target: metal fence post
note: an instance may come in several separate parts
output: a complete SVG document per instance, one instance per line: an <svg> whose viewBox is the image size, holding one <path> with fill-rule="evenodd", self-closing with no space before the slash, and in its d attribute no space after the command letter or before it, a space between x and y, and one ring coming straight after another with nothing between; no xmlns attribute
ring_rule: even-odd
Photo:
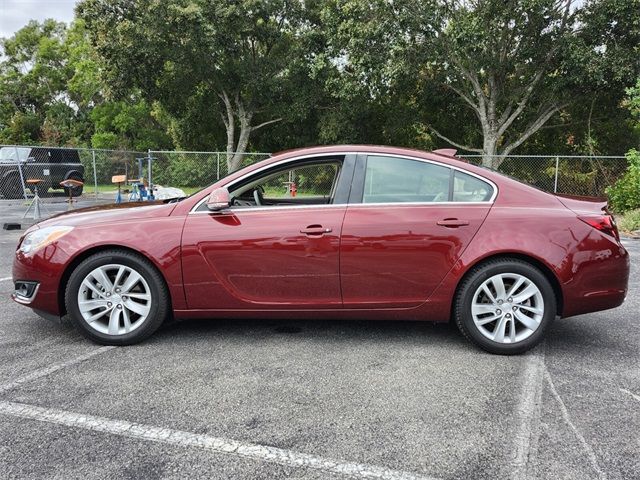
<svg viewBox="0 0 640 480"><path fill-rule="evenodd" d="M554 189L554 193L557 193L558 184L559 166L559 157L556 156L555 163L555 170Z"/></svg>
<svg viewBox="0 0 640 480"><path fill-rule="evenodd" d="M220 153L218 152L216 152L216 157L217 171L216 180L219 180L220 178Z"/></svg>
<svg viewBox="0 0 640 480"><path fill-rule="evenodd" d="M97 175L97 171L95 154L95 150L93 148L92 151L92 164L93 170L94 186L94 190L96 201L98 198L98 190Z"/></svg>
<svg viewBox="0 0 640 480"><path fill-rule="evenodd" d="M148 181L149 195L153 197L152 171L152 160L151 151L152 150L148 149Z"/></svg>

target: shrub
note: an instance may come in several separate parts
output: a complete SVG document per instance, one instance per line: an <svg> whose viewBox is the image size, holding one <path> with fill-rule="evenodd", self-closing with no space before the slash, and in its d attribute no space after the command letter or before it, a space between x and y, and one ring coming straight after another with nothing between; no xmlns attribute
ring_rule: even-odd
<svg viewBox="0 0 640 480"><path fill-rule="evenodd" d="M640 208L640 152L632 148L626 155L629 164L626 173L612 186L607 188L607 194L609 198L609 203L614 212L621 213Z"/></svg>
<svg viewBox="0 0 640 480"><path fill-rule="evenodd" d="M634 232L640 230L640 209L639 209L629 211L616 220L618 220L618 225L621 231L630 232Z"/></svg>

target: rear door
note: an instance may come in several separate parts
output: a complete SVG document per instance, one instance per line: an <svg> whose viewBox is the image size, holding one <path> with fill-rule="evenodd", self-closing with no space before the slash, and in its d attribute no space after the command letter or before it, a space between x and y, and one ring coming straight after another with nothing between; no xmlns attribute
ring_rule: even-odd
<svg viewBox="0 0 640 480"><path fill-rule="evenodd" d="M469 244L490 210L495 194L495 187L486 180L443 164L417 159L386 155L360 155L358 159L349 205L344 219L340 249L342 294L345 308L386 308L415 306L424 302L448 273Z"/></svg>

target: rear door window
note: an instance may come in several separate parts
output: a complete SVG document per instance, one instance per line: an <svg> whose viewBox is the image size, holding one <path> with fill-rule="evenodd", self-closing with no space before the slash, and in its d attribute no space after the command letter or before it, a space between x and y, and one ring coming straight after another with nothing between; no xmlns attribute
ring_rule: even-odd
<svg viewBox="0 0 640 480"><path fill-rule="evenodd" d="M370 155L367 159L363 197L363 203L403 203L418 202L432 203L449 201L451 169L443 166L417 160L386 156L376 156Z"/></svg>

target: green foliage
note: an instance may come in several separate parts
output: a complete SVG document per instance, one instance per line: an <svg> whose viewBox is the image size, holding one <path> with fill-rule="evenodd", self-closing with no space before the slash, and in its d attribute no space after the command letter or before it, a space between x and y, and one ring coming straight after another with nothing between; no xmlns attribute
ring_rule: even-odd
<svg viewBox="0 0 640 480"><path fill-rule="evenodd" d="M139 151L145 151L149 149L157 149L170 148L171 142L168 136L162 128L155 120L152 115L152 110L145 100L133 100L128 101L106 102L95 107L91 112L90 116L94 124L95 132L92 136L91 143L94 148L109 149L119 149Z"/></svg>
<svg viewBox="0 0 640 480"><path fill-rule="evenodd" d="M626 154L629 165L625 174L612 186L607 189L607 193L609 198L609 203L614 211L618 213L624 213L630 210L640 208L640 151L633 149Z"/></svg>
<svg viewBox="0 0 640 480"><path fill-rule="evenodd" d="M1 40L4 57L0 62L0 143L63 145L85 146L91 143L94 147L136 149L163 148L172 146L164 127L154 119L149 104L138 96L129 93L127 100L115 101L106 99L108 87L103 81L99 58L88 40L88 33L82 20L77 20L68 27L61 23L47 20L42 23L32 21L10 38Z"/></svg>
<svg viewBox="0 0 640 480"><path fill-rule="evenodd" d="M517 153L617 154L639 145L640 105L640 50L640 0L593 0L575 3L567 14L562 8L566 0L445 1L435 0L83 0L78 3L76 19L68 26L54 21L30 22L10 38L0 40L0 143L38 143L141 150L162 149L222 150L228 145L229 117L234 121L236 143L243 128L251 150L272 151L320 143L368 143L401 145L426 149L449 146L433 129L458 143L486 150L486 133L498 124L505 112L513 113L526 95L526 106L496 138L496 151L504 151L533 126L531 133L517 146ZM586 185L599 182L587 165L573 177L561 172L561 180ZM539 125L535 122L548 108L562 107ZM490 103L484 119L470 104ZM548 182L549 176L532 169L522 173ZM195 176L197 167L186 164L180 176ZM221 93L227 94L232 111L226 110ZM540 77L529 95L527 91L540 72ZM253 128L277 118L264 129Z"/></svg>
<svg viewBox="0 0 640 480"><path fill-rule="evenodd" d="M640 231L640 208L635 210L631 210L617 218L618 227L622 231L630 233Z"/></svg>

